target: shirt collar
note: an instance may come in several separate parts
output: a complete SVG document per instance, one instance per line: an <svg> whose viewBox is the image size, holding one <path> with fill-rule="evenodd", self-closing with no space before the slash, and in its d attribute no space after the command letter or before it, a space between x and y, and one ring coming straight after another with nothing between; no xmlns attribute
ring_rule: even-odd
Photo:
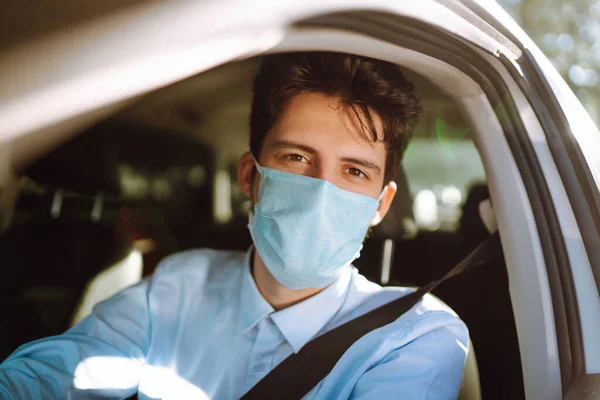
<svg viewBox="0 0 600 400"><path fill-rule="evenodd" d="M253 252L252 246L246 254L244 262L244 269L240 300L240 304L243 331L246 332L254 327L260 320L269 315L275 324L296 353L322 329L334 316L339 310L344 302L346 290L351 280L352 270L351 266L344 267L338 279L319 293L299 303L276 312L273 308L264 298L258 289L251 273L251 259Z"/></svg>
<svg viewBox="0 0 600 400"><path fill-rule="evenodd" d="M346 290L350 282L352 266L346 266L337 280L322 291L315 295L297 304L271 314L272 319L280 331L296 353L322 329L335 315L339 310L344 302Z"/></svg>

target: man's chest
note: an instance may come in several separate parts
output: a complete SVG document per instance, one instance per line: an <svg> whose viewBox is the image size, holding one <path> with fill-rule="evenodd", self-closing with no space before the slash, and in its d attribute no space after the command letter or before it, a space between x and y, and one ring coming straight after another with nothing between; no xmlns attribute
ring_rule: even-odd
<svg viewBox="0 0 600 400"><path fill-rule="evenodd" d="M293 351L277 327L268 316L260 320L250 329L244 330L240 323L239 312L225 309L220 313L209 316L200 308L185 319L186 323L169 324L160 324L160 328L154 332L147 359L147 366L141 379L140 392L144 386L152 385L158 380L169 381L170 385L161 385L162 392L160 398L169 398L189 386L198 387L207 398L216 399L237 399L268 374L273 368L290 355Z"/></svg>

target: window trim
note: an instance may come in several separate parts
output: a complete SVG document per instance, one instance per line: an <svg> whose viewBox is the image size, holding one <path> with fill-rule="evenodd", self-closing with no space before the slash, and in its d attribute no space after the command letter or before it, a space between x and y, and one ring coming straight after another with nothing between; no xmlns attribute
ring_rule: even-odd
<svg viewBox="0 0 600 400"><path fill-rule="evenodd" d="M523 58L519 60L519 64L530 87L527 93L537 115L541 116L550 149L568 194L589 258L599 295L600 295L600 188L596 187L595 181L589 166L562 107L546 76L531 51L525 49ZM519 80L521 86L525 86L523 80Z"/></svg>

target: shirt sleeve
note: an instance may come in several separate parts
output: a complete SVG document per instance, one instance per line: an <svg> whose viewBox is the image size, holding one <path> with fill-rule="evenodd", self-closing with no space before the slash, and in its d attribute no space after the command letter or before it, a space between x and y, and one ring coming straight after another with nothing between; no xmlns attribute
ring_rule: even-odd
<svg viewBox="0 0 600 400"><path fill-rule="evenodd" d="M148 301L149 280L144 280L95 307L91 315L63 334L38 340L21 346L0 365L0 398L20 400L28 399L89 398L123 398L136 393L150 339L150 316Z"/></svg>
<svg viewBox="0 0 600 400"><path fill-rule="evenodd" d="M461 385L463 370L468 350L468 331L466 326L458 319L456 324L443 325L416 338L405 345L392 351L378 363L361 376L357 382L350 397L355 400L379 399L436 400L456 400Z"/></svg>

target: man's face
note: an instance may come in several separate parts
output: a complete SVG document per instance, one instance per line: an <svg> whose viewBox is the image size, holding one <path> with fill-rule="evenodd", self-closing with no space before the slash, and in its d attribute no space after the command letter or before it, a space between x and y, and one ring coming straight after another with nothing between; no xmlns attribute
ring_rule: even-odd
<svg viewBox="0 0 600 400"><path fill-rule="evenodd" d="M261 165L276 169L326 180L345 190L377 198L382 190L385 168L386 150L382 141L372 143L366 139L358 119L352 110L341 106L338 100L319 94L304 94L292 98L275 124L265 137L259 161ZM380 135L382 130L380 119L376 117L375 121Z"/></svg>
<svg viewBox="0 0 600 400"><path fill-rule="evenodd" d="M380 140L374 143L366 138L359 120L351 109L342 106L338 99L315 93L297 95L288 102L280 117L265 137L258 163L266 167L327 180L342 189L376 198L381 194L384 183L386 152L384 143ZM251 198L254 204L258 200L258 183L259 175L252 173L254 166L250 153L246 153L240 162L239 179L243 191ZM378 213L379 220L386 213L397 188L392 181L388 186ZM382 136L382 122L377 116L373 115L379 138Z"/></svg>

